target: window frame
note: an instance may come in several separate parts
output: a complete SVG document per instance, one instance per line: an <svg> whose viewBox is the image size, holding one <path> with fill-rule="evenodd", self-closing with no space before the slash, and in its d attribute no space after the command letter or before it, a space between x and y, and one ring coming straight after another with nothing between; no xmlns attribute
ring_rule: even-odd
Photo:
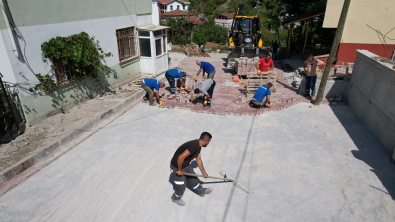
<svg viewBox="0 0 395 222"><path fill-rule="evenodd" d="M137 45L139 36L135 26L119 29L116 30L117 45L118 49L119 62L121 63L125 61L127 61L139 56L139 53ZM127 39L128 45L129 56L124 56L124 48L123 43L124 45L124 39ZM127 36L122 36L122 31L127 31ZM132 29L131 33L129 33L130 28L131 29ZM133 46L133 48L130 47ZM120 33L119 35L117 34ZM132 43L134 44L129 44Z"/></svg>

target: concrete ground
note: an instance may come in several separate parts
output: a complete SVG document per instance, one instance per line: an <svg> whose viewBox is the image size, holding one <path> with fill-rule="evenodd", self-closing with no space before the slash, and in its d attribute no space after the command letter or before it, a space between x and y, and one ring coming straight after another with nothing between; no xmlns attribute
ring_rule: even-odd
<svg viewBox="0 0 395 222"><path fill-rule="evenodd" d="M187 110L159 108L140 103L35 174L0 197L0 221L192 221L395 221L395 168L387 151L347 106L332 107L325 105L309 108L310 104L301 103L278 112L255 116L216 115L191 112ZM174 152L182 143L197 138L203 130L212 133L213 138L208 147L202 149L202 157L207 174L218 177L221 169L254 192L250 195L228 183L203 179L205 187L214 186L214 192L202 198L187 189L183 197L187 206L181 207L171 202L170 198L173 192L173 183L169 168L169 162Z"/></svg>

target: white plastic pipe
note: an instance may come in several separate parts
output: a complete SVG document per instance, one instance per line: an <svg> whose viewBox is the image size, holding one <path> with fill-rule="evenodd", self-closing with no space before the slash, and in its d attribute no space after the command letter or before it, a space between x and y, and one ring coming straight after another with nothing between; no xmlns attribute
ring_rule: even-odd
<svg viewBox="0 0 395 222"><path fill-rule="evenodd" d="M2 12L2 16L3 14L4 19L8 32L9 35L11 40L12 48L13 51L16 57L19 57L19 53L16 46L15 38L11 30L8 18L5 11L4 12L5 8L2 1L0 1L0 5L2 6L2 9L0 9Z"/></svg>

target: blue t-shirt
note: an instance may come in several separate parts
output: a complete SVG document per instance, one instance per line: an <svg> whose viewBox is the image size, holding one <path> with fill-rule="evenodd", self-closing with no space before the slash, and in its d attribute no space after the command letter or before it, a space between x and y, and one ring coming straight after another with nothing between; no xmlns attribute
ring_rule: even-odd
<svg viewBox="0 0 395 222"><path fill-rule="evenodd" d="M155 88L155 90L159 91L160 86L160 82L158 80L154 79L144 79L143 81L145 85L146 85L150 88Z"/></svg>
<svg viewBox="0 0 395 222"><path fill-rule="evenodd" d="M267 86L266 85L264 86L259 87L255 94L253 98L254 99L260 102L262 102L263 98L268 95L271 95L271 93Z"/></svg>
<svg viewBox="0 0 395 222"><path fill-rule="evenodd" d="M206 73L210 73L214 71L215 70L214 65L213 67L210 63L201 61L200 69L203 69Z"/></svg>
<svg viewBox="0 0 395 222"><path fill-rule="evenodd" d="M176 69L170 69L167 71L168 75L172 76L173 78L177 78L182 79L182 72L180 70Z"/></svg>

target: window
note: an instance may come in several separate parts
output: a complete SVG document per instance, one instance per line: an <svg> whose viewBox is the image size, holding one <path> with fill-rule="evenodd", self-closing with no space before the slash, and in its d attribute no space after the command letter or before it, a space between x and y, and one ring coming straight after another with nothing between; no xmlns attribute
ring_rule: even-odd
<svg viewBox="0 0 395 222"><path fill-rule="evenodd" d="M173 6L171 4L170 9L171 12L173 10Z"/></svg>
<svg viewBox="0 0 395 222"><path fill-rule="evenodd" d="M150 35L149 31L139 31L139 36L144 36L149 37Z"/></svg>
<svg viewBox="0 0 395 222"><path fill-rule="evenodd" d="M163 36L163 53L166 53L166 38L167 37Z"/></svg>
<svg viewBox="0 0 395 222"><path fill-rule="evenodd" d="M72 79L72 77L75 73L71 70L69 65L64 65L62 61L63 60L60 60L52 59L53 68L55 73L56 80L56 84L59 85L63 83L63 82L67 82L68 80Z"/></svg>
<svg viewBox="0 0 395 222"><path fill-rule="evenodd" d="M221 25L222 24L218 22L214 23L217 25Z"/></svg>
<svg viewBox="0 0 395 222"><path fill-rule="evenodd" d="M162 35L162 30L156 30L158 31L154 31L154 36L157 36Z"/></svg>
<svg viewBox="0 0 395 222"><path fill-rule="evenodd" d="M155 39L156 49L156 56L158 56L162 54L162 43L161 45L162 41L161 39L157 39L156 41Z"/></svg>
<svg viewBox="0 0 395 222"><path fill-rule="evenodd" d="M128 28L116 30L117 41L118 45L118 49L119 59L120 61L137 56L136 45L136 40L134 32L135 28L134 27L130 27Z"/></svg>
<svg viewBox="0 0 395 222"><path fill-rule="evenodd" d="M140 53L142 57L151 57L151 49L150 44L151 42L149 38L141 38L139 39L140 45Z"/></svg>
<svg viewBox="0 0 395 222"><path fill-rule="evenodd" d="M177 7L178 11L180 7L179 6L178 4Z"/></svg>
<svg viewBox="0 0 395 222"><path fill-rule="evenodd" d="M185 5L183 5L183 9L185 12Z"/></svg>

